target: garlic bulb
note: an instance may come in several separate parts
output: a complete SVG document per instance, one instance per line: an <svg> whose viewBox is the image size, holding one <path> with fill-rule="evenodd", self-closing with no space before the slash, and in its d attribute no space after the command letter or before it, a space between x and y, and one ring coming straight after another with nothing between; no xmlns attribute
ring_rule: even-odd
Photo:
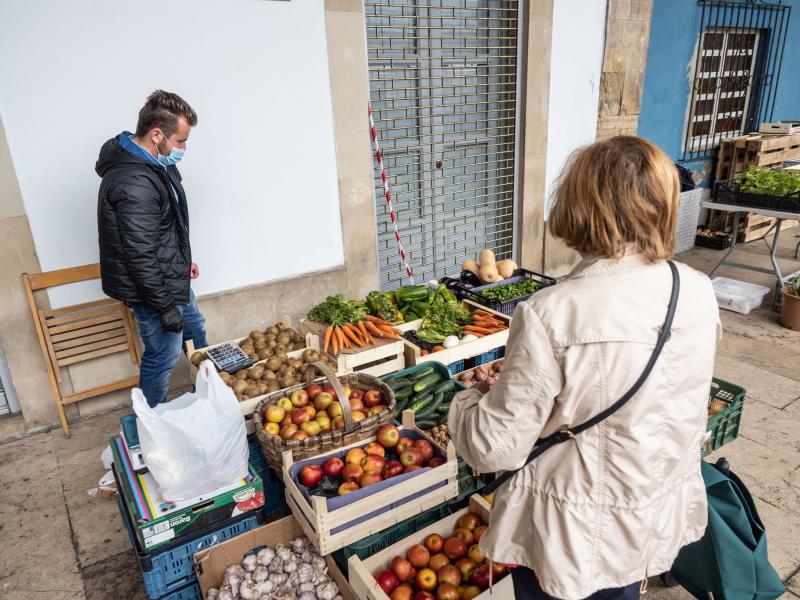
<svg viewBox="0 0 800 600"><path fill-rule="evenodd" d="M259 551L256 555L256 560L258 564L264 566L268 566L275 556L275 552L271 548L267 547Z"/></svg>
<svg viewBox="0 0 800 600"><path fill-rule="evenodd" d="M305 582L300 585L297 590L299 593L310 592L315 592L315 590L316 586L311 582Z"/></svg>
<svg viewBox="0 0 800 600"><path fill-rule="evenodd" d="M242 560L242 565L245 571L252 573L255 569L257 565L257 560L256 556L251 554L244 557L243 562Z"/></svg>
<svg viewBox="0 0 800 600"><path fill-rule="evenodd" d="M273 582L267 580L259 583L257 586L258 593L262 595L267 595L273 592L277 588Z"/></svg>
<svg viewBox="0 0 800 600"><path fill-rule="evenodd" d="M284 563L288 561L292 558L292 551L287 548L281 544L276 545L276 554Z"/></svg>
<svg viewBox="0 0 800 600"><path fill-rule="evenodd" d="M312 551L307 548L300 554L300 561L303 563L309 563L312 561L314 554Z"/></svg>
<svg viewBox="0 0 800 600"><path fill-rule="evenodd" d="M244 580L244 576L241 576L237 573L232 573L224 578L223 582L223 586L232 590L238 590L240 586ZM221 600L222 590L220 590L220 600Z"/></svg>
<svg viewBox="0 0 800 600"><path fill-rule="evenodd" d="M316 571L321 571L326 570L327 564L324 558L318 555L317 555L312 558L311 564Z"/></svg>
<svg viewBox="0 0 800 600"><path fill-rule="evenodd" d="M297 554L301 554L305 550L308 545L308 538L304 537L301 537L296 539L291 542L292 550Z"/></svg>
<svg viewBox="0 0 800 600"><path fill-rule="evenodd" d="M258 600L260 594L257 590L257 586L254 582L244 581L241 585L239 589L239 596L244 600Z"/></svg>
<svg viewBox="0 0 800 600"><path fill-rule="evenodd" d="M292 573L296 571L298 567L298 563L297 563L296 559L292 558L291 559L287 561L284 565L284 571L287 573Z"/></svg>
<svg viewBox="0 0 800 600"><path fill-rule="evenodd" d="M315 585L318 585L326 583L331 580L327 574L327 569L316 572L312 580Z"/></svg>
<svg viewBox="0 0 800 600"><path fill-rule="evenodd" d="M216 588L210 588L207 593L206 596L206 600L217 600L217 599L219 595L219 590Z"/></svg>
<svg viewBox="0 0 800 600"><path fill-rule="evenodd" d="M304 584L312 581L315 573L314 567L309 563L300 563L297 570L298 581L302 584Z"/></svg>
<svg viewBox="0 0 800 600"><path fill-rule="evenodd" d="M227 567L224 572L224 576L228 577L227 576L231 574L235 574L243 578L245 573L244 569L240 565L236 564L232 564Z"/></svg>
<svg viewBox="0 0 800 600"><path fill-rule="evenodd" d="M316 593L319 600L333 600L338 594L338 588L335 583L329 581L321 584L316 588Z"/></svg>
<svg viewBox="0 0 800 600"><path fill-rule="evenodd" d="M282 573L283 571L284 561L280 557L276 556L271 562L268 567L269 571L272 573Z"/></svg>
<svg viewBox="0 0 800 600"><path fill-rule="evenodd" d="M253 573L253 580L258 583L262 582L267 580L269 576L269 571L267 567L260 565L258 565Z"/></svg>
<svg viewBox="0 0 800 600"><path fill-rule="evenodd" d="M317 600L317 597L314 592L302 592L298 598L298 600Z"/></svg>
<svg viewBox="0 0 800 600"><path fill-rule="evenodd" d="M270 575L268 580L273 583L276 587L280 587L282 585L288 580L288 576L284 573L273 572Z"/></svg>
<svg viewBox="0 0 800 600"><path fill-rule="evenodd" d="M219 590L218 600L235 600L235 597L230 587L224 587Z"/></svg>

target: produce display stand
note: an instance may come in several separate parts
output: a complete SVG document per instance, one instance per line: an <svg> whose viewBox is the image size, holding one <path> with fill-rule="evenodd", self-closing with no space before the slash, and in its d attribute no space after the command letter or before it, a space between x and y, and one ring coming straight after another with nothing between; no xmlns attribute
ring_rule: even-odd
<svg viewBox="0 0 800 600"><path fill-rule="evenodd" d="M464 370L467 360L495 351L505 346L508 338L509 332L508 328L502 331L488 335L471 342L435 352L422 356L420 347L407 340L402 340L405 347L405 366L414 366L428 362L435 361L448 365L451 375ZM476 310L482 310L491 314L510 328L511 322L511 317L493 310L469 300L463 300L462 305L472 312ZM416 320L397 326L400 330L405 332L419 329L422 324L422 320ZM460 365L451 369L450 365Z"/></svg>
<svg viewBox="0 0 800 600"><path fill-rule="evenodd" d="M457 473L457 459L454 446L449 443L446 453L446 462L435 468L421 470L414 476L379 490L338 509L329 511L326 498L312 495L310 504L293 479L290 472L294 463L291 451L284 452L283 480L286 487L287 503L306 534L320 553L325 556L332 552L457 496L458 492ZM377 438L372 437L317 456L314 462L321 464L327 458L355 448L362 447ZM410 419L404 412L404 426L400 428L401 435L409 432L412 437L426 439L434 446L433 439L425 433L413 427L413 412Z"/></svg>
<svg viewBox="0 0 800 600"><path fill-rule="evenodd" d="M225 570L228 565L240 563L243 557L266 546L273 548L279 543L287 544L292 540L306 534L295 517L289 516L249 531L227 541L199 551L194 554L194 568L203 599L210 588L219 586L223 579ZM331 557L325 557L329 575L339 588L339 592L344 600L358 600L347 580Z"/></svg>
<svg viewBox="0 0 800 600"><path fill-rule="evenodd" d="M337 373L362 373L378 377L405 368L403 341L372 337L374 341L362 348L344 348L334 358L337 362ZM324 339L325 325L306 319L300 321L301 328L320 339Z"/></svg>
<svg viewBox="0 0 800 600"><path fill-rule="evenodd" d="M489 523L490 505L478 494L470 497L468 507L443 518L420 530L410 533L408 537L365 559L361 559L358 555L351 556L348 561L348 579L353 590L358 598L364 600L389 600L389 596L381 589L374 576L378 572L389 567L392 558L399 555L404 557L411 546L422 542L428 535L436 533L446 538L454 529L459 518L468 512L477 513L485 523ZM511 574L507 575L475 598L482 600L493 598L501 598L505 600L513 600L514 594Z"/></svg>
<svg viewBox="0 0 800 600"><path fill-rule="evenodd" d="M511 317L517 305L526 300L542 289L556 284L556 280L541 274L522 268L514 270L514 275L510 278L497 282L475 287L467 287L462 284L457 284L463 298L474 302L484 307ZM482 294L484 291L502 286L521 282L527 280L533 280L540 284L540 288L534 292L504 301L489 298Z"/></svg>

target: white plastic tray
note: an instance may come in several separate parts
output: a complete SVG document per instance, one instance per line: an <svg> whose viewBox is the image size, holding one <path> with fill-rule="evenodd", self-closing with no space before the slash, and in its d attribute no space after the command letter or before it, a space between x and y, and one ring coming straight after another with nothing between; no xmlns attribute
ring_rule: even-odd
<svg viewBox="0 0 800 600"><path fill-rule="evenodd" d="M767 287L722 277L715 277L712 281L718 303L721 308L747 315L753 310L761 305L764 298L771 290Z"/></svg>

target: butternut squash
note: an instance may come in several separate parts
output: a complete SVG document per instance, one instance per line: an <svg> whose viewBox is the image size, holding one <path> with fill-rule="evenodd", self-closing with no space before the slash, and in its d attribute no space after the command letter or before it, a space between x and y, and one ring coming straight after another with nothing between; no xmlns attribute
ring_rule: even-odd
<svg viewBox="0 0 800 600"><path fill-rule="evenodd" d="M496 263L497 270L504 280L512 277L514 272L519 266L512 260L508 259Z"/></svg>
<svg viewBox="0 0 800 600"><path fill-rule="evenodd" d="M471 272L477 276L479 276L479 267L477 263L473 260L465 260L461 266L461 270L464 271L466 270Z"/></svg>
<svg viewBox="0 0 800 600"><path fill-rule="evenodd" d="M481 268L485 266L494 266L496 261L495 260L495 256L492 250L488 249L483 249L479 254L479 263Z"/></svg>

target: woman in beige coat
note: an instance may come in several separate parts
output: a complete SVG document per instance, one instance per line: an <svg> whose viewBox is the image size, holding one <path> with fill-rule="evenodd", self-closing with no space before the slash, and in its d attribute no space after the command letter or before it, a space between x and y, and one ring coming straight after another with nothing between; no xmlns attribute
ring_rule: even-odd
<svg viewBox="0 0 800 600"><path fill-rule="evenodd" d="M484 473L522 468L537 439L585 422L619 399L644 371L667 311L673 279L665 260L672 256L679 184L674 166L665 154L650 143L634 137L617 137L579 151L561 177L549 223L551 232L581 254L583 259L569 277L518 306L513 316L502 376L490 391L472 388L457 396L449 413L449 426L458 451L471 466ZM516 598L638 598L641 581L669 570L680 548L702 537L708 516L700 464L719 323L718 307L708 277L679 263L680 293L670 336L644 385L628 403L600 424L549 450L520 471L496 491L489 528L479 546L492 561L522 565L512 570Z"/></svg>

